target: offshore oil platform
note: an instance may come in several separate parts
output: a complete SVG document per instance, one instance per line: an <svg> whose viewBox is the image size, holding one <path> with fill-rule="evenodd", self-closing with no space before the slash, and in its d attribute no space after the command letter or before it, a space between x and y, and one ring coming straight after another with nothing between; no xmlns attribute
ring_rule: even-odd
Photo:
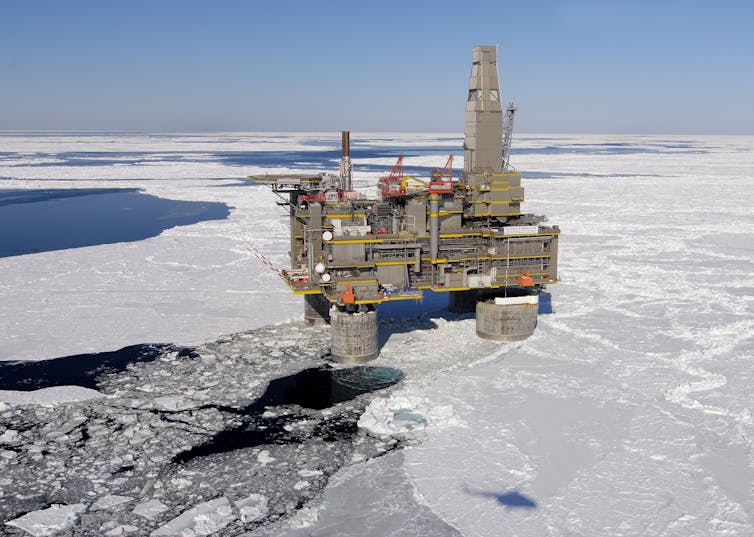
<svg viewBox="0 0 754 537"><path fill-rule="evenodd" d="M390 173L378 181L379 198L369 199L353 189L349 131L342 132L342 154L339 173L250 176L253 183L270 186L290 212L290 269L281 272L292 292L305 296L305 320L310 324L330 324L332 358L343 363L363 363L379 356L376 304L399 300L421 300L424 291L449 292L449 309L457 313L476 311L476 333L482 338L505 341L521 340L532 334L536 324L539 296L545 285L557 282L558 227L544 225L545 217L519 212L524 196L520 173L514 170L509 161L515 107L510 103L503 114L497 68L497 47L479 46L473 48L471 76L466 107L463 171L454 178L451 155L443 168L434 168L426 181L404 174L402 155Z"/></svg>

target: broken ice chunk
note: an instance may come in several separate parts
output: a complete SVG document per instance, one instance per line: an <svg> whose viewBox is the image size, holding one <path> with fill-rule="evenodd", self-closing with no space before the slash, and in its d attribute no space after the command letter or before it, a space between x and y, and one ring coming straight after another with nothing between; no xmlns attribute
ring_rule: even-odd
<svg viewBox="0 0 754 537"><path fill-rule="evenodd" d="M107 495L100 498L91 506L90 510L94 511L111 509L113 508L133 500L133 498L128 496L111 495Z"/></svg>
<svg viewBox="0 0 754 537"><path fill-rule="evenodd" d="M162 397L154 398L154 407L158 410L168 411L170 412L187 410L195 407L196 405L192 402L180 396L166 396Z"/></svg>
<svg viewBox="0 0 754 537"><path fill-rule="evenodd" d="M18 431L12 429L8 429L0 435L0 445L6 445L13 446L21 443L21 439Z"/></svg>
<svg viewBox="0 0 754 537"><path fill-rule="evenodd" d="M306 480L300 480L295 483L293 487L294 489L299 491L309 487L310 486L310 482Z"/></svg>
<svg viewBox="0 0 754 537"><path fill-rule="evenodd" d="M8 460L14 458L18 455L15 451L10 450L6 450L0 449L0 462L3 460Z"/></svg>
<svg viewBox="0 0 754 537"><path fill-rule="evenodd" d="M5 523L6 525L16 527L26 532L35 537L41 537L51 535L75 523L86 509L86 504L80 504L64 505L54 504L45 510L33 511L23 516Z"/></svg>
<svg viewBox="0 0 754 537"><path fill-rule="evenodd" d="M117 537L130 534L135 532L139 530L139 528L135 526L129 525L119 525L114 528L104 533L105 536L112 537Z"/></svg>
<svg viewBox="0 0 754 537"><path fill-rule="evenodd" d="M154 537L161 536L182 536L186 535L197 536L203 536L210 535L221 530L236 519L228 499L223 496L200 504L186 511L150 534Z"/></svg>
<svg viewBox="0 0 754 537"><path fill-rule="evenodd" d="M323 475L323 471L319 470L302 469L297 472L300 476L305 477L314 477Z"/></svg>
<svg viewBox="0 0 754 537"><path fill-rule="evenodd" d="M184 478L179 477L171 479L170 483L172 488L179 490L184 489L192 485L193 483L191 480Z"/></svg>
<svg viewBox="0 0 754 537"><path fill-rule="evenodd" d="M252 494L249 496L239 500L234 501L234 502L240 513L242 522L247 523L259 520L267 516L268 512L267 502L267 498L260 494Z"/></svg>
<svg viewBox="0 0 754 537"><path fill-rule="evenodd" d="M262 450L257 456L258 461L263 465L266 465L277 460L273 457L271 457L268 450Z"/></svg>
<svg viewBox="0 0 754 537"><path fill-rule="evenodd" d="M158 499L153 499L137 505L132 512L149 520L153 520L169 509Z"/></svg>
<svg viewBox="0 0 754 537"><path fill-rule="evenodd" d="M30 405L37 405L49 407L60 404L87 400L104 397L103 394L95 390L78 386L53 386L30 391L0 390L0 400L9 406Z"/></svg>

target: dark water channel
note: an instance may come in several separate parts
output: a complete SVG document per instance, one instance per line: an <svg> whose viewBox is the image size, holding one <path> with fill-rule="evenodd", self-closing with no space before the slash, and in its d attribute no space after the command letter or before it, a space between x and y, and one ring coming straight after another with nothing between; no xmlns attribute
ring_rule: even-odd
<svg viewBox="0 0 754 537"><path fill-rule="evenodd" d="M243 414L252 414L262 411L267 407L287 405L297 405L308 409L321 410L354 398L359 395L386 388L395 384L403 379L403 372L393 368L364 366L340 369L325 366L317 368L309 368L292 375L272 380L263 395L257 401L241 410Z"/></svg>
<svg viewBox="0 0 754 537"><path fill-rule="evenodd" d="M138 189L103 188L99 189L46 189L34 190L12 189L0 190L0 257L5 257L103 244L137 241L156 236L165 230L178 226L190 225L206 220L226 219L231 211L227 204L214 202L170 200L144 194Z"/></svg>
<svg viewBox="0 0 754 537"><path fill-rule="evenodd" d="M131 363L151 362L167 352L178 351L180 356L190 356L193 352L188 348L181 348L166 344L140 344L123 348L116 351L75 355L40 361L0 361L0 389L28 391L57 386L75 385L97 390L103 376L123 372Z"/></svg>
<svg viewBox="0 0 754 537"><path fill-rule="evenodd" d="M177 455L173 462L184 463L195 458L268 444L288 444L302 442L314 436L328 442L347 439L357 432L357 421L362 411L353 409L317 420L311 420L309 416L296 408L321 410L355 398L360 395L384 389L401 381L404 376L403 372L393 368L364 366L345 369L338 369L325 366L303 370L293 375L275 379L270 382L264 394L252 404L240 409L223 407L219 410L231 412L244 416L244 424L220 432L209 442L192 448ZM303 427L294 425L304 419L317 422ZM263 414L268 410L273 411L268 415Z"/></svg>

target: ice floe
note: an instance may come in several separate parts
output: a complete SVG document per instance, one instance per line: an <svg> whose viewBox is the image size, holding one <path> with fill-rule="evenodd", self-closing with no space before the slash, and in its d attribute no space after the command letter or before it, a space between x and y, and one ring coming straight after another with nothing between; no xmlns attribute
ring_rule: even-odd
<svg viewBox="0 0 754 537"><path fill-rule="evenodd" d="M86 504L81 504L61 505L55 504L46 509L31 512L13 520L6 522L6 526L12 526L18 528L35 537L43 537L52 535L74 524L86 509Z"/></svg>

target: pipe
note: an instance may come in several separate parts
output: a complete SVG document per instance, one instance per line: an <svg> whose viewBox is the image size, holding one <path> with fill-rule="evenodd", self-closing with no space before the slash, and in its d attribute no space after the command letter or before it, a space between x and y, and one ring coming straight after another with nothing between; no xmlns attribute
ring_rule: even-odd
<svg viewBox="0 0 754 537"><path fill-rule="evenodd" d="M429 194L429 201L430 233L430 257L432 261L436 261L439 250L439 194Z"/></svg>

